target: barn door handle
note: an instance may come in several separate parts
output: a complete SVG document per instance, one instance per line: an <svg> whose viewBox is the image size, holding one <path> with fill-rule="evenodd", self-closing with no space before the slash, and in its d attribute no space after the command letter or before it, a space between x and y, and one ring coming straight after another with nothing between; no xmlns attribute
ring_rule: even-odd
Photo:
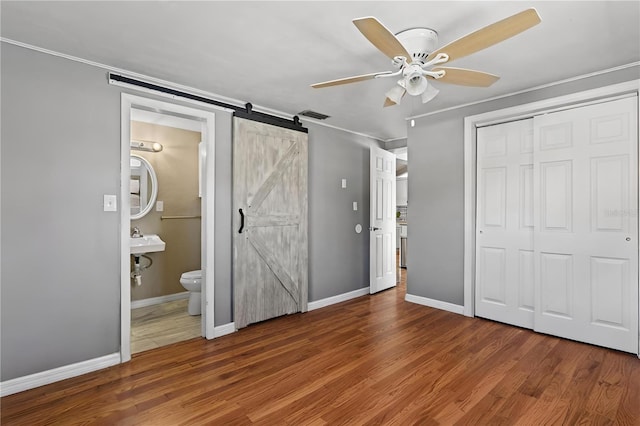
<svg viewBox="0 0 640 426"><path fill-rule="evenodd" d="M241 216L241 223L240 228L238 232L238 233L242 233L244 226L244 221L245 217L242 208L241 209L240 207L239 212Z"/></svg>

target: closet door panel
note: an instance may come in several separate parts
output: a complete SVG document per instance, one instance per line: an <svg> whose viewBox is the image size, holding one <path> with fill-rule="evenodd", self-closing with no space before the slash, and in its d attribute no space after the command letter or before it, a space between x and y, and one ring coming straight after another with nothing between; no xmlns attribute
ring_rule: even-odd
<svg viewBox="0 0 640 426"><path fill-rule="evenodd" d="M637 157L637 98L633 97L537 116L534 120L534 234L533 245L535 257L535 330L568 338L634 353L638 352L638 253L637 182L638 178Z"/></svg>

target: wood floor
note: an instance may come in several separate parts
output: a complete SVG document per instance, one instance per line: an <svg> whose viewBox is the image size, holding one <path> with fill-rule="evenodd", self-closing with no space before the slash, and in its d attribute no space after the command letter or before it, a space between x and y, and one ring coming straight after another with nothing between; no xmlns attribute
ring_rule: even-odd
<svg viewBox="0 0 640 426"><path fill-rule="evenodd" d="M188 299L183 299L131 310L131 350L133 354L201 336L201 316L190 316L187 311Z"/></svg>
<svg viewBox="0 0 640 426"><path fill-rule="evenodd" d="M603 424L640 425L640 360L634 355L556 338L486 320L469 318L403 301L404 285L373 296L366 296L304 314L293 315L254 325L233 334L210 341L198 338L134 355L132 362L3 398L0 418L3 425L81 424L126 425L232 425L255 424L267 425L380 424L409 425L463 424L476 425Z"/></svg>

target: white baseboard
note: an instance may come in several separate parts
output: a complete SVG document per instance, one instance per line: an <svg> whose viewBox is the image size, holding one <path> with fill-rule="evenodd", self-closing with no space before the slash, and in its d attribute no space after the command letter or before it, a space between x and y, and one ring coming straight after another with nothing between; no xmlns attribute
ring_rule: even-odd
<svg viewBox="0 0 640 426"><path fill-rule="evenodd" d="M434 308L443 310L462 315L464 314L464 306L454 304L437 300L409 294L406 294L405 299L408 302L414 303Z"/></svg>
<svg viewBox="0 0 640 426"><path fill-rule="evenodd" d="M76 363L41 372L5 381L0 383L0 396L2 397L59 381L102 369L115 365L120 363L120 353L114 353L112 354Z"/></svg>
<svg viewBox="0 0 640 426"><path fill-rule="evenodd" d="M155 305L172 301L189 298L189 291L182 292L163 296L144 299L139 300L131 301L131 309L134 309L149 306Z"/></svg>
<svg viewBox="0 0 640 426"><path fill-rule="evenodd" d="M310 302L309 301L307 310L310 311L328 306L345 301L365 295L369 294L369 287L366 287L346 293L330 297L316 301Z"/></svg>
<svg viewBox="0 0 640 426"><path fill-rule="evenodd" d="M222 325L214 327L214 338L220 337L226 335L233 333L237 331L234 322L233 322Z"/></svg>

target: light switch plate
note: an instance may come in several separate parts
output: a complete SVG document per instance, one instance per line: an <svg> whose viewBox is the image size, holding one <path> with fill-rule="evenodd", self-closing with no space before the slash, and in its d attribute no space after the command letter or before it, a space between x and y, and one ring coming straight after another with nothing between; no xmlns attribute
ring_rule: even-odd
<svg viewBox="0 0 640 426"><path fill-rule="evenodd" d="M342 179L341 182L341 186L343 189L347 187L347 181L346 179Z"/></svg>
<svg viewBox="0 0 640 426"><path fill-rule="evenodd" d="M103 194L103 209L105 212L112 211L114 212L117 211L117 199L116 195Z"/></svg>
<svg viewBox="0 0 640 426"><path fill-rule="evenodd" d="M156 201L156 211L159 212L163 212L164 208L163 203L163 201Z"/></svg>
<svg viewBox="0 0 640 426"><path fill-rule="evenodd" d="M358 206L357 201L354 201L353 204L353 210L356 211L358 210Z"/></svg>

